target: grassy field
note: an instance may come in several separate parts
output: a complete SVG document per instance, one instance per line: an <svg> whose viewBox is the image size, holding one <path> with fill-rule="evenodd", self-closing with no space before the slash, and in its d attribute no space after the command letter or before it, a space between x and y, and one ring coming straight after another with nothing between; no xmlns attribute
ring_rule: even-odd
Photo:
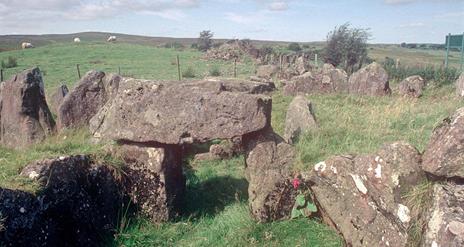
<svg viewBox="0 0 464 247"><path fill-rule="evenodd" d="M121 226L112 245L119 246L342 246L341 239L331 230L316 219L302 219L263 224L256 224L248 214L243 156L228 161L192 163L187 164L187 202L180 217L169 223L154 225L141 218L133 218ZM333 155L351 153L369 153L379 148L383 143L400 140L408 141L422 151L426 145L433 128L445 117L464 105L464 101L456 98L453 84L437 88L428 87L425 94L421 99L406 99L395 94L390 97L360 97L345 95L309 95L320 129L314 132L304 134L296 145L298 154L295 170L311 169L312 165ZM177 79L177 73L174 61L176 54L180 55L182 68L192 67L199 77L207 74L210 68L218 66L226 77L231 75L232 64L220 61L205 61L199 52L190 50L181 51L140 45L93 43L55 44L28 50L0 52L0 61L11 55L18 58L19 67L6 70L7 76L33 65L39 65L45 72L44 77L48 94L63 80L70 86L77 80L75 64L80 64L83 72L90 69L100 69L114 73L120 65L122 74L140 78L163 79ZM103 147L89 143L89 134L83 130L74 130L48 138L44 143L19 151L0 148L0 186L34 191L34 184L17 176L19 170L29 162L38 159L81 153L102 153ZM283 134L286 109L292 98L276 92L273 96L272 124L277 133ZM239 77L245 77L253 73L254 67L251 60L239 65Z"/></svg>
<svg viewBox="0 0 464 247"><path fill-rule="evenodd" d="M414 49L403 48L396 45L371 45L368 52L370 58L380 62L386 58L384 57L389 57L395 59L400 59L400 64L411 67L443 66L445 61L446 51L442 50L436 50ZM451 51L449 55L449 64L451 67L460 68L460 64L461 54L460 52Z"/></svg>

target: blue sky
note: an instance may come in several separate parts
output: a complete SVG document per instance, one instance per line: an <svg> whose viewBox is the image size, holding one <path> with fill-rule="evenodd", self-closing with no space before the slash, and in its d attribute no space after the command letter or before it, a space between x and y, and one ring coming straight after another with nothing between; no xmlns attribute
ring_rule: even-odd
<svg viewBox="0 0 464 247"><path fill-rule="evenodd" d="M0 0L0 34L26 34L69 33L87 31L101 31L156 36L183 37L197 37L200 30L212 30L217 38L245 38L271 40L300 41L318 41L325 40L327 32L348 21L355 27L370 28L373 43L427 42L444 43L444 36L448 33L464 33L464 0L255 0L112 0Z"/></svg>

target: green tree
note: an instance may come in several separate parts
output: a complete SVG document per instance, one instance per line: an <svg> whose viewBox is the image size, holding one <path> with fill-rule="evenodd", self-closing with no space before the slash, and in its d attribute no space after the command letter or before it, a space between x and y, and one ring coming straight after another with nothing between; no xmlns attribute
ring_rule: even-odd
<svg viewBox="0 0 464 247"><path fill-rule="evenodd" d="M205 30L200 32L200 35L198 39L198 49L201 51L206 51L212 47L213 43L212 39L214 34L209 30Z"/></svg>
<svg viewBox="0 0 464 247"><path fill-rule="evenodd" d="M294 43L290 43L288 46L288 48L289 50L297 52L302 50L302 49L299 44L300 43L292 42Z"/></svg>
<svg viewBox="0 0 464 247"><path fill-rule="evenodd" d="M352 28L349 23L346 23L336 28L327 35L327 46L325 52L325 62L337 66L341 65L349 73L351 73L357 69L359 69L367 58L367 42L371 35L368 31L368 29Z"/></svg>

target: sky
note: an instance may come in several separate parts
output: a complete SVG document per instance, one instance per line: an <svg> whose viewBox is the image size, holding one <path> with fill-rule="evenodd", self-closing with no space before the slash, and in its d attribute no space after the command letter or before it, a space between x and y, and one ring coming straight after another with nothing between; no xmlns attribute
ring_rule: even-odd
<svg viewBox="0 0 464 247"><path fill-rule="evenodd" d="M369 29L372 35L370 43L399 43L403 42L430 43L443 43L447 33L459 34L464 33L464 0L150 0L118 0L114 1L102 0L0 0L0 34L39 34L72 33L87 31L99 31L163 37L197 37L201 30L211 30L216 38L243 38L301 42L325 40L328 32L338 26L348 22L354 27Z"/></svg>

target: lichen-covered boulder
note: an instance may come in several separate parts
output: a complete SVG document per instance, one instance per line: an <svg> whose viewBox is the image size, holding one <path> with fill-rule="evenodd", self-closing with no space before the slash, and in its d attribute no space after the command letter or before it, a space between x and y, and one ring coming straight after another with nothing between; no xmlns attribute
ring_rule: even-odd
<svg viewBox="0 0 464 247"><path fill-rule="evenodd" d="M289 106L287 110L286 116L285 127L284 138L286 142L292 144L299 136L303 132L314 130L318 128L318 127L313 111L312 107L311 102L302 96L296 96L292 101Z"/></svg>
<svg viewBox="0 0 464 247"><path fill-rule="evenodd" d="M181 151L180 147L172 146L155 147L142 144L131 143L116 147L117 155L121 157L125 162L123 169L127 177L125 187L132 203L137 206L142 214L146 216L153 222L164 222L176 216L185 191L185 178L182 171Z"/></svg>
<svg viewBox="0 0 464 247"><path fill-rule="evenodd" d="M411 97L418 98L421 96L425 86L425 81L421 76L415 75L417 76L412 76L408 77L399 83L399 94L403 96L407 96Z"/></svg>
<svg viewBox="0 0 464 247"><path fill-rule="evenodd" d="M434 129L430 140L423 155L423 159L422 166L423 170L436 176L452 178L455 177L464 178L464 108L461 108L456 111L452 117L444 119L442 123Z"/></svg>
<svg viewBox="0 0 464 247"><path fill-rule="evenodd" d="M420 153L408 143L397 142L385 146L374 155L346 156L337 156L316 164L311 172L302 174L303 178L311 184L311 189L324 221L338 230L344 238L348 246L406 246L408 238L407 230L411 223L417 216L417 212L412 212L402 196L424 180L425 176L420 167Z"/></svg>
<svg viewBox="0 0 464 247"><path fill-rule="evenodd" d="M461 74L457 80L456 81L456 92L458 96L463 97L464 97L464 73L461 73Z"/></svg>
<svg viewBox="0 0 464 247"><path fill-rule="evenodd" d="M375 96L383 96L391 94L391 90L389 86L388 75L386 71L377 63L375 62L367 66L352 74L349 79L349 93L352 94L364 95Z"/></svg>
<svg viewBox="0 0 464 247"><path fill-rule="evenodd" d="M78 83L76 87L72 89L69 93L63 100L58 109L58 128L87 127L91 118L98 112L118 89L119 82L122 78L118 75L107 75L103 72L99 71L89 71Z"/></svg>
<svg viewBox="0 0 464 247"><path fill-rule="evenodd" d="M424 234L425 240L422 246L427 247L431 246L434 247L453 247L464 246L464 185L460 185L452 183L445 184L435 184L434 187L433 200L430 202L431 206L428 213L429 218L426 230Z"/></svg>
<svg viewBox="0 0 464 247"><path fill-rule="evenodd" d="M51 96L49 102L51 110L55 113L57 113L59 108L65 97L69 92L69 91L66 85L65 84L61 84Z"/></svg>
<svg viewBox="0 0 464 247"><path fill-rule="evenodd" d="M0 83L0 145L12 148L19 148L42 141L47 136L55 132L55 124L45 98L44 85L41 73L38 68L26 70L14 76L9 80Z"/></svg>
<svg viewBox="0 0 464 247"><path fill-rule="evenodd" d="M269 130L246 138L246 174L249 185L248 190L250 210L253 218L260 222L266 222L289 217L295 200L296 192L292 186L291 180L292 178L292 168L294 160L295 152L292 146L284 142L281 137Z"/></svg>
<svg viewBox="0 0 464 247"><path fill-rule="evenodd" d="M135 142L153 142L165 144L175 144L205 142L216 139L230 139L263 129L270 125L270 119L272 103L271 98L267 96L238 91L229 89L220 81L196 81L172 82L150 81L124 78L120 83L118 93L100 111L90 122L90 130L96 140L127 140Z"/></svg>

